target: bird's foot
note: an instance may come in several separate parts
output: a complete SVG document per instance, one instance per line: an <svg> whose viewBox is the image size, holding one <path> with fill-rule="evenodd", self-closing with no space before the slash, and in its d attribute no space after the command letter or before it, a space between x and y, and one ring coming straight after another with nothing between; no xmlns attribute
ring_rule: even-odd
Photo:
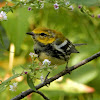
<svg viewBox="0 0 100 100"><path fill-rule="evenodd" d="M66 68L67 73L71 74L70 70L69 69L67 65Z"/></svg>

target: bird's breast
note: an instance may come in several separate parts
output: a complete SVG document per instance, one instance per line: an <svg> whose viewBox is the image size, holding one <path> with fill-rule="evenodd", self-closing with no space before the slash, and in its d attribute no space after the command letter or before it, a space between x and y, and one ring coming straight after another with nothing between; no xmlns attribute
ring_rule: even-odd
<svg viewBox="0 0 100 100"><path fill-rule="evenodd" d="M55 57L50 56L43 52L41 52L39 56L39 59L41 62L45 59L49 59L47 60L51 61L51 65L61 65L67 63L65 60L61 59L59 59Z"/></svg>

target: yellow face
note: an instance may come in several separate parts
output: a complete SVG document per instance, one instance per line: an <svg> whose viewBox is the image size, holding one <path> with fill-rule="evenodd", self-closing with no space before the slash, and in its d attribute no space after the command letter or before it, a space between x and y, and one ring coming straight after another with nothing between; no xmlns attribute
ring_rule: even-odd
<svg viewBox="0 0 100 100"><path fill-rule="evenodd" d="M57 32L54 30L49 29L45 28L37 28L32 31L34 35L33 38L37 41L42 43L46 45L47 44L52 43L57 39L55 38L63 38L65 37L61 34L63 33ZM62 40L64 39L60 39Z"/></svg>

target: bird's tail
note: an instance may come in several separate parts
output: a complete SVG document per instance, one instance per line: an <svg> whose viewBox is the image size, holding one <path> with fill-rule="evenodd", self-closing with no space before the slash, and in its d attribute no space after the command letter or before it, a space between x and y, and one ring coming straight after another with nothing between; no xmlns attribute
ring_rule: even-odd
<svg viewBox="0 0 100 100"><path fill-rule="evenodd" d="M74 44L74 46L76 46L87 45L86 43L82 43L78 44Z"/></svg>

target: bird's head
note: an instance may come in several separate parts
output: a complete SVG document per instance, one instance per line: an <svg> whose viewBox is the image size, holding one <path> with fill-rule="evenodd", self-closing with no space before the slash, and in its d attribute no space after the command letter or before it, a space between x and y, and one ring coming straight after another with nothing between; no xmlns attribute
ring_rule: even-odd
<svg viewBox="0 0 100 100"><path fill-rule="evenodd" d="M46 28L38 28L34 29L32 32L28 32L27 34L32 35L33 39L37 42L39 42L45 45L50 44L57 41L59 43L60 42L64 42L62 41L66 39L65 38L61 32L57 32L54 30L53 30Z"/></svg>

